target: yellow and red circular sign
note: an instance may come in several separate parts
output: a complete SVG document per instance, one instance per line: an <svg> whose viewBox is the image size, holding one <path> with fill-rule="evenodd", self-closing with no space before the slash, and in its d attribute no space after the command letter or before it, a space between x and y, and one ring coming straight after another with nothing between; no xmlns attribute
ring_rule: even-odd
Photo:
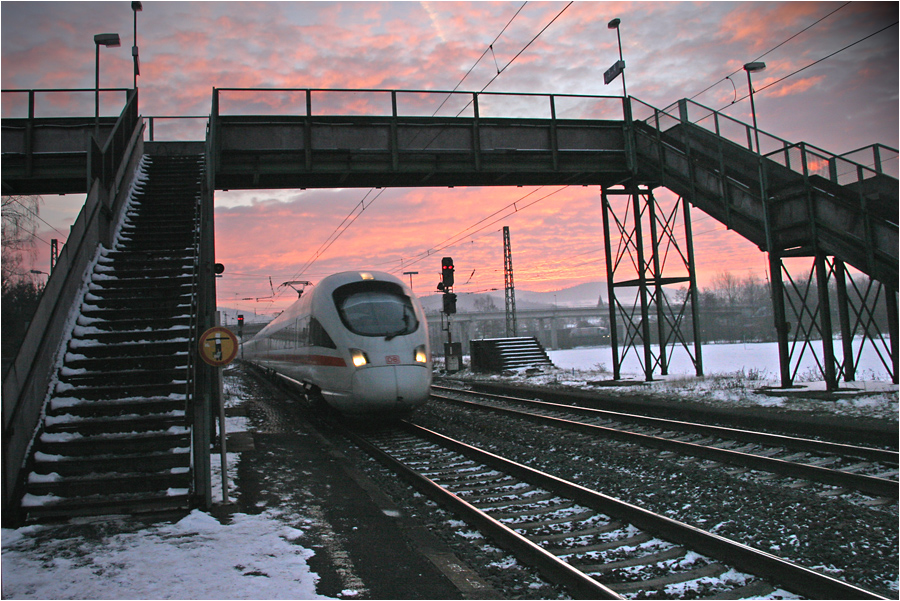
<svg viewBox="0 0 900 601"><path fill-rule="evenodd" d="M199 341L199 351L202 358L205 362L213 366L223 366L229 363L236 357L239 347L237 337L228 329L224 327L213 327L204 332Z"/></svg>

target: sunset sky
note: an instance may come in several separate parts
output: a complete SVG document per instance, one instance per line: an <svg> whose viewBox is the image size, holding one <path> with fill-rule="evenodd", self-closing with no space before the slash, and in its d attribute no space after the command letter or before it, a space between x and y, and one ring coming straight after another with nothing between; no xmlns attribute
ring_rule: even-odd
<svg viewBox="0 0 900 601"><path fill-rule="evenodd" d="M659 109L685 97L749 123L745 62L763 60L768 68L754 77L759 128L789 141L804 141L839 154L878 142L898 147L898 3L750 2L741 3L621 2L363 2L145 2L138 18L140 111L144 116L208 115L212 87L266 87L473 90L621 96L622 78L604 86L603 73L618 57L616 32L606 27L611 18L620 17L627 93ZM442 255L455 257L458 293L503 289L502 226L510 226L517 289L547 291L605 279L599 188L538 188L455 188L228 191L216 193L217 260L226 265L226 276L218 281L219 305L261 314L283 309L296 295L277 286L288 279L312 280L343 269L372 268L393 272L418 271L413 285L420 296L435 291ZM129 2L1 2L2 88L94 88L94 33L118 32L123 46L101 49L101 87L132 87L133 14ZM719 272L765 279L765 257L759 250L699 211L693 214L698 277L701 288L709 286ZM63 238L78 212L84 196L45 197L40 238ZM158 124L156 139L202 138L203 121ZM93 115L93 94L86 94L77 108L39 101L38 116L62 113ZM35 269L48 270L49 248L40 241ZM3 116L19 116L20 107L3 94ZM121 98L110 95L102 105L105 114L118 113ZM354 222L335 241L334 234L347 217Z"/></svg>

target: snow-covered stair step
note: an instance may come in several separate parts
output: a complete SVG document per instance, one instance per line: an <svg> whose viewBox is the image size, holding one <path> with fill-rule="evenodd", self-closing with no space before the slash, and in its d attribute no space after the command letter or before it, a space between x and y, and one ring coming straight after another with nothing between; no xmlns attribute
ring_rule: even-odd
<svg viewBox="0 0 900 601"><path fill-rule="evenodd" d="M66 367L73 370L84 370L84 373L103 373L107 371L118 371L135 369L150 370L170 369L186 367L188 361L187 352L161 353L132 356L123 355L121 352L105 356L91 357L69 353L67 357Z"/></svg>
<svg viewBox="0 0 900 601"><path fill-rule="evenodd" d="M161 414L184 410L186 399L182 389L182 393L156 397L146 397L120 398L96 400L62 396L51 399L48 418L68 415L77 417L142 415L154 413Z"/></svg>
<svg viewBox="0 0 900 601"><path fill-rule="evenodd" d="M188 352L186 343L187 339L177 338L173 340L164 340L152 342L125 342L117 344L100 345L93 341L85 340L72 340L74 344L70 344L66 356L66 363L75 362L86 359L122 359L146 357L165 355L179 355L186 356Z"/></svg>
<svg viewBox="0 0 900 601"><path fill-rule="evenodd" d="M123 312L117 315L91 312L84 312L77 319L77 325L94 328L104 332L129 331L139 331L157 327L168 329L174 326L189 326L191 322L190 314L178 315L166 315L158 313L149 316L141 312L129 316Z"/></svg>
<svg viewBox="0 0 900 601"><path fill-rule="evenodd" d="M133 366L122 369L93 370L62 368L59 374L59 381L62 386L57 386L57 392L67 392L73 388L120 387L124 390L129 388L168 385L174 380L185 380L187 376L187 365L182 364L164 369L140 369Z"/></svg>
<svg viewBox="0 0 900 601"><path fill-rule="evenodd" d="M123 415L74 415L70 413L64 413L54 416L47 417L45 433L53 434L62 433L78 433L84 435L109 434L131 432L165 431L175 427L184 427L186 423L184 410L173 410L168 412L139 414L135 413Z"/></svg>
<svg viewBox="0 0 900 601"><path fill-rule="evenodd" d="M126 455L160 451L166 449L190 447L189 430L182 425L173 425L166 429L134 432L103 432L84 434L77 432L44 432L40 437L42 452L50 456L83 457L100 457L110 455L122 457Z"/></svg>
<svg viewBox="0 0 900 601"><path fill-rule="evenodd" d="M123 494L189 488L190 484L188 468L176 467L155 472L135 473L111 473L64 477L57 473L45 474L31 473L29 477L30 492L35 497L46 497L51 496L59 498L91 497L99 494L98 490L113 488Z"/></svg>
<svg viewBox="0 0 900 601"><path fill-rule="evenodd" d="M78 326L76 335L77 339L72 341L74 344L70 343L70 349L76 349L88 345L88 341L102 344L147 343L180 340L187 342L189 334L189 326L173 326L160 330L149 329L129 330L114 332L103 331L98 328Z"/></svg>
<svg viewBox="0 0 900 601"><path fill-rule="evenodd" d="M144 516L156 518L174 513L179 515L190 510L189 488L171 488L156 492L152 491L144 492L69 498L61 498L53 495L43 496L27 494L23 500L23 505L32 519L49 520L83 516L126 514L138 517Z"/></svg>
<svg viewBox="0 0 900 601"><path fill-rule="evenodd" d="M37 474L58 474L63 477L105 473L150 473L182 467L189 467L190 463L189 447L185 446L175 449L168 449L138 453L129 453L83 456L77 455L71 456L45 453L41 452L36 453L32 471Z"/></svg>
<svg viewBox="0 0 900 601"><path fill-rule="evenodd" d="M108 270L100 269L101 272L121 280L136 279L156 279L182 277L182 276L191 277L191 273L192 263L172 262L168 264L162 264L150 262L145 262L139 263L136 261L133 263L122 263L115 266L110 266ZM100 268L107 266L98 266Z"/></svg>
<svg viewBox="0 0 900 601"><path fill-rule="evenodd" d="M127 303L123 303L123 298L112 296L103 296L90 292L85 297L85 302L95 309L106 309L129 310L139 313L147 309L169 309L173 310L180 309L183 314L185 309L190 312L191 304L190 288L187 293L169 297L153 297L147 296L127 299Z"/></svg>
<svg viewBox="0 0 900 601"><path fill-rule="evenodd" d="M160 397L172 394L184 393L186 388L186 380L174 380L167 374L161 378L165 382L147 382L133 381L117 382L106 385L74 385L60 381L55 388L55 394L81 400L111 400L126 397Z"/></svg>
<svg viewBox="0 0 900 601"><path fill-rule="evenodd" d="M171 276L125 278L105 273L96 273L92 276L90 288L92 291L101 290L118 290L127 289L136 290L153 289L170 290L191 285L191 274L182 274Z"/></svg>

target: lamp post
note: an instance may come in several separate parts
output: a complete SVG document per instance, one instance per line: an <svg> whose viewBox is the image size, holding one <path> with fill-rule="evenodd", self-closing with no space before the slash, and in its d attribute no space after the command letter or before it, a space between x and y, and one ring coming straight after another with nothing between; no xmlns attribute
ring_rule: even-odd
<svg viewBox="0 0 900 601"><path fill-rule="evenodd" d="M622 49L620 30L619 26L622 21L618 18L613 18L608 24L608 29L615 29L617 33L617 37L619 54L619 62L623 84L623 96L627 96L624 71L624 63Z"/></svg>
<svg viewBox="0 0 900 601"><path fill-rule="evenodd" d="M99 57L100 53L99 49L101 45L108 47L117 47L121 45L120 38L117 33L106 33L102 34L95 34L94 39L96 52L95 53L95 137L99 139Z"/></svg>
<svg viewBox="0 0 900 601"><path fill-rule="evenodd" d="M134 81L133 88L137 90L137 77L140 73L139 68L139 58L137 36L137 12L142 11L142 2L135 0L131 2L131 5L134 16L134 43L132 49L132 54L134 66Z"/></svg>
<svg viewBox="0 0 900 601"><path fill-rule="evenodd" d="M776 248L770 220L769 204L767 200L766 189L753 91L751 73L763 71L766 67L765 62L752 62L744 64L743 68L747 73L756 150L758 157L758 173L765 231L766 247L768 255L770 286L779 357L779 367L782 386L786 388L791 386L790 366L790 358L788 350L788 326L786 322L786 309L784 299L784 290L782 276L782 262L780 254Z"/></svg>
<svg viewBox="0 0 900 601"><path fill-rule="evenodd" d="M412 275L416 275L420 272L416 271L406 271L408 272L403 272L403 275L409 275L410 283L410 288L412 291L413 287L413 280Z"/></svg>
<svg viewBox="0 0 900 601"><path fill-rule="evenodd" d="M751 73L764 71L767 65L763 62L751 62L744 64L743 69L747 72L748 84L750 96L752 118L755 138L756 152L760 155L760 147L754 99L752 82L751 77Z"/></svg>

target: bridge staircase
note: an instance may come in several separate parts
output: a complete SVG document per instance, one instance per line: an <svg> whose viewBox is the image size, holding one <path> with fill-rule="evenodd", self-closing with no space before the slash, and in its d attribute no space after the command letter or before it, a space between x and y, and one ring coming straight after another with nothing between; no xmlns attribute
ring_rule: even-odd
<svg viewBox="0 0 900 601"><path fill-rule="evenodd" d="M474 340L470 340L472 368L476 371L491 372L528 368L553 367L552 362L541 344L533 337L514 337L510 338L501 338Z"/></svg>
<svg viewBox="0 0 900 601"><path fill-rule="evenodd" d="M125 218L111 250L103 249L92 273L62 363L55 378L41 428L32 453L22 509L29 521L99 514L156 514L188 510L191 498L191 435L186 410L190 377L190 334L193 324L197 245L195 241L203 171L203 156L144 156Z"/></svg>
<svg viewBox="0 0 900 601"><path fill-rule="evenodd" d="M763 152L762 164L751 143L750 128L746 129L746 146L731 140L719 131L724 116L708 112L703 125L686 119L687 102L681 100L679 117L658 110L650 119L634 121L636 151L639 178L666 187L757 245L761 250L773 252L782 257L826 255L834 256L895 291L898 283L898 180L881 172L880 165L865 168L805 144L790 145L765 134L767 141L777 140L779 148Z"/></svg>

